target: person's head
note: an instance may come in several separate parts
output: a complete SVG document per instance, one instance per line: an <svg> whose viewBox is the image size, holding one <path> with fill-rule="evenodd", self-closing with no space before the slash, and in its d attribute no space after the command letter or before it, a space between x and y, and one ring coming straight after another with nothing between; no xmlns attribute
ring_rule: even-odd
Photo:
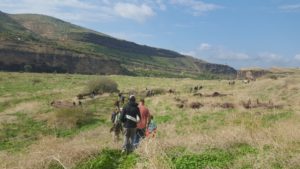
<svg viewBox="0 0 300 169"><path fill-rule="evenodd" d="M154 118L153 115L150 115L150 120L152 120Z"/></svg>
<svg viewBox="0 0 300 169"><path fill-rule="evenodd" d="M129 100L131 102L135 102L136 100L135 96L134 95L130 95Z"/></svg>
<svg viewBox="0 0 300 169"><path fill-rule="evenodd" d="M140 99L140 104L143 105L145 104L145 100L144 99Z"/></svg>

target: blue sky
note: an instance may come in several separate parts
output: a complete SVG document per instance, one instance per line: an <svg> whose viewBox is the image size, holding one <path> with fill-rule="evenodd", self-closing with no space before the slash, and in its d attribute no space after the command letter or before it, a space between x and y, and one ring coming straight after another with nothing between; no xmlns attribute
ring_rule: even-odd
<svg viewBox="0 0 300 169"><path fill-rule="evenodd" d="M151 46L169 49L205 60L211 62L230 65L236 68L249 67L300 67L300 0L224 0L220 1L214 0L53 0L49 1L43 0L0 0L0 10L4 12L13 13L34 13L50 15L64 20L120 38Z"/></svg>

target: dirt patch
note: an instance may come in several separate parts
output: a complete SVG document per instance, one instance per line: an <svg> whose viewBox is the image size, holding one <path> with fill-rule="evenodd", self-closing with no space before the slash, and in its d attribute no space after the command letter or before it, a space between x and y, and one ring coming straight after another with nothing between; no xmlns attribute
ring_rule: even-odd
<svg viewBox="0 0 300 169"><path fill-rule="evenodd" d="M57 100L58 101L53 101L49 104L52 106L56 108L71 108L76 106L76 103L74 102L69 101L65 101Z"/></svg>
<svg viewBox="0 0 300 169"><path fill-rule="evenodd" d="M270 99L269 102L260 102L257 98L256 101L251 101L250 99L247 101L241 101L242 106L247 109L259 108L272 109L282 109L283 107L283 105L278 104L274 104Z"/></svg>

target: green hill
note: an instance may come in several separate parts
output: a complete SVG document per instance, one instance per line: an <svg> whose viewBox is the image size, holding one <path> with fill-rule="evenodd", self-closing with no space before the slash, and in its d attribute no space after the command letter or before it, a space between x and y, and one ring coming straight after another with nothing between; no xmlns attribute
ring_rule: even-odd
<svg viewBox="0 0 300 169"><path fill-rule="evenodd" d="M149 76L180 77L190 77L194 78L224 76L236 76L236 70L228 66L208 63L204 61L191 57L182 55L174 51L146 46L119 39L91 30L51 17L43 15L29 14L7 14L0 12L0 70L17 71L23 71L25 66L30 67L33 72L56 72L67 73L98 74L123 74Z"/></svg>

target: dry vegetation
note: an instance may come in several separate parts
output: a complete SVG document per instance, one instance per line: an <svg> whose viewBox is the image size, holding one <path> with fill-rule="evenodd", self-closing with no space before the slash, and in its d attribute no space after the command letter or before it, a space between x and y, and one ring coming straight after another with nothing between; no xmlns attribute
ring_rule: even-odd
<svg viewBox="0 0 300 169"><path fill-rule="evenodd" d="M87 168L152 168L162 169L167 168L274 168L300 168L300 70L290 70L282 75L278 69L276 73L277 78L264 77L248 84L236 81L235 85L228 85L228 80L200 80L132 77L122 76L109 76L109 78L117 82L119 90L126 93L134 91L141 97L145 93L145 89L175 89L175 93L164 93L146 98L146 102L158 125L158 134L156 138L144 140L139 148L130 156L120 155L121 142L113 142L113 136L109 133L110 123L110 114L113 109L113 103L117 98L117 94L105 94L83 102L82 106L76 106L69 109L54 108L50 103L55 100L66 100L72 102L80 92L84 91L90 80L97 79L97 76L14 73L0 73L0 168L30 169L35 168L76 168L80 169ZM190 92L190 88L200 85L204 87L195 94ZM207 97L215 92L226 95L211 97ZM251 99L250 109L244 106ZM117 164L112 164L112 159L118 160Z"/></svg>

